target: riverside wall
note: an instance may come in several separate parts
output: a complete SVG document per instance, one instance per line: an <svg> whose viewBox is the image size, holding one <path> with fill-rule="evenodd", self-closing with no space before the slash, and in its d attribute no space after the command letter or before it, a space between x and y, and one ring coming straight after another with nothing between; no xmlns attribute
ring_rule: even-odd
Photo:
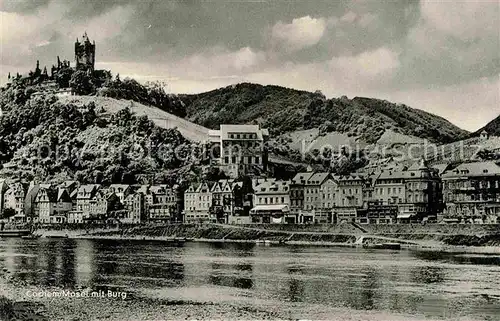
<svg viewBox="0 0 500 321"><path fill-rule="evenodd" d="M333 225L329 224L298 225L264 224L233 225L211 224L191 224L157 225L150 224L108 229L87 229L66 231L62 230L45 230L41 233L36 233L46 237L66 235L71 238L107 238L156 239L183 238L201 240L235 241L250 242L260 240L267 240L280 242L331 243L337 243L352 244L361 236L368 238L378 237L404 241L410 241L422 244L440 244L466 246L500 246L500 225L467 225L455 224L451 225L431 224L422 225L418 224L366 225L356 226L352 224Z"/></svg>
<svg viewBox="0 0 500 321"><path fill-rule="evenodd" d="M364 225L357 225L366 230L366 234L384 235L395 234L428 234L451 235L473 235L496 234L500 233L500 224L445 224L393 224L389 225L369 224ZM247 228L254 228L285 231L290 232L318 232L322 233L359 234L364 232L350 223L336 225L330 224L313 224L309 225L299 224L253 224L241 225Z"/></svg>

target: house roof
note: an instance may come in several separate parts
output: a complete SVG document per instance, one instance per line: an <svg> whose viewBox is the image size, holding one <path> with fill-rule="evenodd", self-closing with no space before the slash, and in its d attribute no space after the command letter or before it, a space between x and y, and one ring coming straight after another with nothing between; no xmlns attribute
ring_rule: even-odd
<svg viewBox="0 0 500 321"><path fill-rule="evenodd" d="M439 175L441 175L449 168L449 164L434 164L436 165L432 165L431 167L438 170Z"/></svg>
<svg viewBox="0 0 500 321"><path fill-rule="evenodd" d="M78 194L83 193L88 194L83 198L91 198L95 192L99 189L100 185L96 184L88 184L84 185L81 185L78 190Z"/></svg>
<svg viewBox="0 0 500 321"><path fill-rule="evenodd" d="M9 188L8 187L8 186L5 180L3 179L1 179L0 182L0 193L2 193Z"/></svg>
<svg viewBox="0 0 500 321"><path fill-rule="evenodd" d="M114 191L121 189L124 191L128 189L131 186L127 184L112 184L108 187L110 188L116 190Z"/></svg>
<svg viewBox="0 0 500 321"><path fill-rule="evenodd" d="M305 184L306 181L313 175L314 175L314 172L299 172L301 173L297 173L292 180L292 183L295 184Z"/></svg>
<svg viewBox="0 0 500 321"><path fill-rule="evenodd" d="M252 180L252 186L255 190L255 187L265 182L272 182L277 180L274 178L255 178L253 179Z"/></svg>
<svg viewBox="0 0 500 321"><path fill-rule="evenodd" d="M323 183L323 181L329 177L330 177L330 173L326 172L319 172L314 174L307 180L307 184L312 185L319 185Z"/></svg>
<svg viewBox="0 0 500 321"><path fill-rule="evenodd" d="M44 194L42 193L46 193L47 197L49 202L53 203L57 202L58 198L58 192L56 189L52 188L40 187L40 189L38 191L36 198L39 198L37 197ZM45 183L44 185L46 185Z"/></svg>
<svg viewBox="0 0 500 321"><path fill-rule="evenodd" d="M167 189L165 185L154 185L149 187L149 191L154 194L161 194L166 193L166 189Z"/></svg>
<svg viewBox="0 0 500 321"><path fill-rule="evenodd" d="M452 177L475 176L500 176L500 166L495 163L496 162L490 161L486 161L484 162L464 163L459 165L455 168L451 170L446 171L442 176L444 178Z"/></svg>
<svg viewBox="0 0 500 321"><path fill-rule="evenodd" d="M148 185L140 185L138 189L137 190L138 193L147 194L150 192L150 186Z"/></svg>
<svg viewBox="0 0 500 321"><path fill-rule="evenodd" d="M255 187L254 190L255 193L270 193L268 192L275 193L285 193L289 191L290 185L290 181L282 181L274 180L272 181L265 181Z"/></svg>
<svg viewBox="0 0 500 321"><path fill-rule="evenodd" d="M228 135L230 133L255 133L258 137L255 139L262 140L264 136L268 136L268 131L263 129L262 128L261 130L259 125L230 125L224 124L226 125L220 125L220 137L225 140L230 139ZM215 131L212 133L215 134Z"/></svg>

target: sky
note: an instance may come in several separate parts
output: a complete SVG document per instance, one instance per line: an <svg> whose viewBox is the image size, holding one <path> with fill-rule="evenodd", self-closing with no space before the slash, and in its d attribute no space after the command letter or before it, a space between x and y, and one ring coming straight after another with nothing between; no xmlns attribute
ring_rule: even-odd
<svg viewBox="0 0 500 321"><path fill-rule="evenodd" d="M312 91L321 90L327 97L360 96L384 99L434 113L469 131L475 131L500 114L500 1L426 1L366 1L361 0L345 1L326 0L296 1L229 1L91 0L87 1L65 0L0 0L0 84L5 84L8 73L25 73L34 68L38 58L41 66L55 64L57 55L74 63L74 41L86 31L90 39L96 41L96 68L110 70L121 77L132 77L141 82L158 80L166 82L168 90L173 93L198 93L241 82L272 84Z"/></svg>

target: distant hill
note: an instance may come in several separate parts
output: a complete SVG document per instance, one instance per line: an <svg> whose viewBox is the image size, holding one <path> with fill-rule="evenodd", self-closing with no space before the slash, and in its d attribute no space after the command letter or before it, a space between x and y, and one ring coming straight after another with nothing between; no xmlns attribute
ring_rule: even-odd
<svg viewBox="0 0 500 321"><path fill-rule="evenodd" d="M486 130L487 131L489 135L498 136L500 136L500 115L499 115L485 126L474 133L475 136L479 135L483 130Z"/></svg>
<svg viewBox="0 0 500 321"><path fill-rule="evenodd" d="M427 139L432 142L439 143L447 143L462 139L467 136L468 132L459 128L443 118L402 104L396 104L383 100L370 98L356 97L350 100L346 97L327 99L320 91L315 93L276 86L264 86L248 82L194 95L180 95L179 97L185 105L187 119L206 127L214 128L223 123L258 123L270 129L272 134L277 135L298 130L304 130L314 128L319 128L323 131L344 133L350 136L358 137L365 142L376 143L389 128L396 133Z"/></svg>

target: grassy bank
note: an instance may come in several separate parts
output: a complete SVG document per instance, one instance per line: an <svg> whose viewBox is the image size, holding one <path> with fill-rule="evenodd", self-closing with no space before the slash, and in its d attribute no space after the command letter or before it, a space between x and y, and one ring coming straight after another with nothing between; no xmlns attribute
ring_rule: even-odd
<svg viewBox="0 0 500 321"><path fill-rule="evenodd" d="M148 238L172 238L179 237L191 239L220 240L244 240L249 241L266 240L278 242L313 242L354 243L356 239L355 235L341 234L311 233L307 234L295 233L287 231L278 231L238 228L224 227L212 225L192 225L187 224L183 225L147 226L142 226L123 229L119 231L103 231L91 234L97 236L119 236L125 238L145 237Z"/></svg>

